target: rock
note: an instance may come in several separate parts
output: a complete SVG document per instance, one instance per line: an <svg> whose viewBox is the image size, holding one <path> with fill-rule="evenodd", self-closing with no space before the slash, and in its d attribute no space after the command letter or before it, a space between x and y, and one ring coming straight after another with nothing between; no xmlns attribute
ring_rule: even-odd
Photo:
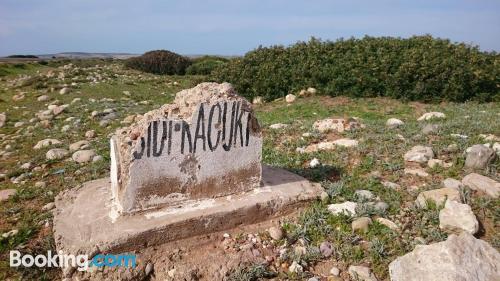
<svg viewBox="0 0 500 281"><path fill-rule="evenodd" d="M453 234L445 241L428 245L417 245L413 251L394 260L389 266L389 272L391 281L454 281L493 281L500 280L500 253L492 247L486 242L475 238L467 232L464 232L458 236Z"/></svg>
<svg viewBox="0 0 500 281"><path fill-rule="evenodd" d="M313 95L317 94L317 89L312 87L310 87L305 91L311 95Z"/></svg>
<svg viewBox="0 0 500 281"><path fill-rule="evenodd" d="M327 118L329 119L324 119L314 122L313 127L313 128L322 133L326 133L327 132L332 131L340 133L351 130L352 129L361 128L364 126L363 125L359 123L358 119L354 118L344 119L335 119Z"/></svg>
<svg viewBox="0 0 500 281"><path fill-rule="evenodd" d="M384 187L394 189L399 189L402 187L399 184L387 181L383 181L382 184Z"/></svg>
<svg viewBox="0 0 500 281"><path fill-rule="evenodd" d="M37 101L42 102L48 101L50 98L50 97L46 95L41 95L43 96L39 96L37 99Z"/></svg>
<svg viewBox="0 0 500 281"><path fill-rule="evenodd" d="M439 130L440 130L440 126L435 124L426 124L422 129L422 133L426 135L429 135L438 134Z"/></svg>
<svg viewBox="0 0 500 281"><path fill-rule="evenodd" d="M380 217L379 217L375 219L377 222L387 227L392 230L397 231L399 231L399 227L392 221L388 219Z"/></svg>
<svg viewBox="0 0 500 281"><path fill-rule="evenodd" d="M404 170L404 174L412 175L420 177L427 177L430 175L427 172L420 168L405 168Z"/></svg>
<svg viewBox="0 0 500 281"><path fill-rule="evenodd" d="M92 139L92 138L96 137L96 134L94 130L90 130L85 133L85 137L88 139Z"/></svg>
<svg viewBox="0 0 500 281"><path fill-rule="evenodd" d="M302 89L298 94L298 96L304 97L309 95L309 92L308 94L307 90Z"/></svg>
<svg viewBox="0 0 500 281"><path fill-rule="evenodd" d="M449 178L446 179L442 182L444 183L442 183L445 188L452 188L459 189L463 187L463 184L459 181L455 179Z"/></svg>
<svg viewBox="0 0 500 281"><path fill-rule="evenodd" d="M467 186L473 190L480 191L485 193L491 197L496 198L500 197L500 183L490 178L475 173L471 173L466 176L462 179L462 184Z"/></svg>
<svg viewBox="0 0 500 281"><path fill-rule="evenodd" d="M434 201L438 205L444 204L446 200L452 201L461 202L460 191L454 188L442 188L421 192L418 196L416 200L416 205L421 208L427 208L427 201Z"/></svg>
<svg viewBox="0 0 500 281"><path fill-rule="evenodd" d="M268 232L271 238L275 240L281 240L284 236L284 234L282 229L279 225L278 227L274 226L268 229Z"/></svg>
<svg viewBox="0 0 500 281"><path fill-rule="evenodd" d="M97 155L92 158L92 162L98 162L103 160L104 159L101 155Z"/></svg>
<svg viewBox="0 0 500 281"><path fill-rule="evenodd" d="M449 145L448 145L446 149L446 151L450 153L454 153L458 151L459 149L458 145L454 143Z"/></svg>
<svg viewBox="0 0 500 281"><path fill-rule="evenodd" d="M48 203L42 207L43 212L44 211L48 211L51 210L55 207L55 203L53 202L49 202L51 203Z"/></svg>
<svg viewBox="0 0 500 281"><path fill-rule="evenodd" d="M14 236L18 234L19 230L15 229L12 230L8 232L4 233L3 233L1 237L4 238L8 238Z"/></svg>
<svg viewBox="0 0 500 281"><path fill-rule="evenodd" d="M298 273L303 272L303 267L295 261L293 261L293 262L288 269L290 273L291 272L294 273Z"/></svg>
<svg viewBox="0 0 500 281"><path fill-rule="evenodd" d="M468 139L468 136L467 135L457 134L452 134L454 133L450 134L450 136L461 139Z"/></svg>
<svg viewBox="0 0 500 281"><path fill-rule="evenodd" d="M82 149L88 148L90 144L90 142L86 140L81 140L71 144L70 143L69 150L72 152Z"/></svg>
<svg viewBox="0 0 500 281"><path fill-rule="evenodd" d="M343 213L349 216L353 216L357 213L356 212L357 203L348 201L346 201L346 202L338 204L331 204L327 207L330 212L335 215Z"/></svg>
<svg viewBox="0 0 500 281"><path fill-rule="evenodd" d="M22 169L28 170L31 169L32 165L32 163L30 162L28 162L23 164L19 167Z"/></svg>
<svg viewBox="0 0 500 281"><path fill-rule="evenodd" d="M73 153L72 158L75 162L80 163L84 163L92 161L93 157L97 155L96 154L94 150L80 150Z"/></svg>
<svg viewBox="0 0 500 281"><path fill-rule="evenodd" d="M326 202L329 198L329 196L327 192L323 191L322 191L320 195L320 197L321 201L322 201Z"/></svg>
<svg viewBox="0 0 500 281"><path fill-rule="evenodd" d="M386 203L382 201L377 202L375 203L371 202L367 203L372 206L377 212L381 213L385 213L389 207L390 206Z"/></svg>
<svg viewBox="0 0 500 281"><path fill-rule="evenodd" d="M70 153L65 149L56 148L54 149L50 149L46 154L46 159L49 160L56 160L61 159L68 155Z"/></svg>
<svg viewBox="0 0 500 281"><path fill-rule="evenodd" d="M25 97L25 93L21 92L22 93L19 93L13 96L12 99L14 101L20 101L24 99Z"/></svg>
<svg viewBox="0 0 500 281"><path fill-rule="evenodd" d="M334 266L334 267L331 268L330 273L331 275L335 276L339 276L340 274L340 270L339 268Z"/></svg>
<svg viewBox="0 0 500 281"><path fill-rule="evenodd" d="M287 96L286 94L285 101L288 103L292 103L296 100L296 96L292 94L288 94Z"/></svg>
<svg viewBox="0 0 500 281"><path fill-rule="evenodd" d="M442 160L438 159L437 159L430 159L427 164L429 168L440 167L444 167L448 165Z"/></svg>
<svg viewBox="0 0 500 281"><path fill-rule="evenodd" d="M466 158L464 168L468 169L477 170L485 170L494 158L495 158L496 154L492 148L487 147L477 144L479 145L475 145L468 149Z"/></svg>
<svg viewBox="0 0 500 281"><path fill-rule="evenodd" d="M315 158L311 160L309 164L309 167L314 168L322 164L320 162L317 158Z"/></svg>
<svg viewBox="0 0 500 281"><path fill-rule="evenodd" d="M427 147L418 145L413 147L409 151L404 154L404 160L409 162L426 163L430 160L434 158L434 154L431 147Z"/></svg>
<svg viewBox="0 0 500 281"><path fill-rule="evenodd" d="M263 104L263 100L262 97L258 96L256 97L254 97L252 101L252 103L256 105L260 105Z"/></svg>
<svg viewBox="0 0 500 281"><path fill-rule="evenodd" d="M24 122L20 121L22 122L16 122L14 125L15 129L16 128L20 127L24 125Z"/></svg>
<svg viewBox="0 0 500 281"><path fill-rule="evenodd" d="M134 113L133 115L129 115L124 118L124 120L120 123L125 124L130 124L134 122L136 118L136 116Z"/></svg>
<svg viewBox="0 0 500 281"><path fill-rule="evenodd" d="M62 106L56 106L56 107L52 109L52 111L55 117L56 116L60 114L64 111L66 107Z"/></svg>
<svg viewBox="0 0 500 281"><path fill-rule="evenodd" d="M326 258L330 257L333 253L333 248L332 244L326 241L325 241L320 244L319 249L322 256Z"/></svg>
<svg viewBox="0 0 500 281"><path fill-rule="evenodd" d="M438 226L444 231L458 234L462 231L465 231L471 234L475 234L479 230L479 225L477 220L470 206L466 204L462 204L454 201L447 200L444 208L440 211L439 216L440 225Z"/></svg>
<svg viewBox="0 0 500 281"><path fill-rule="evenodd" d="M71 91L71 89L67 87L63 87L59 92L59 94L63 95L66 94L70 93Z"/></svg>
<svg viewBox="0 0 500 281"><path fill-rule="evenodd" d="M359 231L368 232L369 226L370 225L372 224L372 220L368 217L361 217L354 220L351 225L352 226L352 230L356 232L357 231Z"/></svg>
<svg viewBox="0 0 500 281"><path fill-rule="evenodd" d="M316 277L312 277L307 280L308 281L321 281Z"/></svg>
<svg viewBox="0 0 500 281"><path fill-rule="evenodd" d="M401 126L404 125L404 122L399 119L393 118L391 118L387 120L386 125L389 128L396 128Z"/></svg>
<svg viewBox="0 0 500 281"><path fill-rule="evenodd" d="M275 123L277 124L273 124L268 127L271 129L275 129L275 130L287 128L290 125L281 123Z"/></svg>
<svg viewBox="0 0 500 281"><path fill-rule="evenodd" d="M37 188L45 188L47 184L46 183L46 182L41 181L37 181L34 186Z"/></svg>
<svg viewBox="0 0 500 281"><path fill-rule="evenodd" d="M356 140L345 138L341 139L340 139L333 141L334 144L338 146L347 147L354 147L358 146L358 143L360 143Z"/></svg>
<svg viewBox="0 0 500 281"><path fill-rule="evenodd" d="M4 113L0 113L0 128L4 126L6 122L7 118L6 114Z"/></svg>
<svg viewBox="0 0 500 281"><path fill-rule="evenodd" d="M374 198L375 197L374 195L371 191L367 190L357 190L355 191L355 195L358 199L365 200L370 200Z"/></svg>
<svg viewBox="0 0 500 281"><path fill-rule="evenodd" d="M145 276L147 276L151 274L153 270L153 264L149 262L148 262L145 268Z"/></svg>
<svg viewBox="0 0 500 281"><path fill-rule="evenodd" d="M446 118L446 115L444 113L438 112L429 112L424 114L416 120L421 121L427 121L433 119L439 119Z"/></svg>
<svg viewBox="0 0 500 281"><path fill-rule="evenodd" d="M4 190L0 190L0 202L6 201L7 200L12 196L16 194L16 189L2 189Z"/></svg>
<svg viewBox="0 0 500 281"><path fill-rule="evenodd" d="M348 270L349 274L353 280L366 281L379 281L376 277L372 272L370 268L363 266L349 266Z"/></svg>

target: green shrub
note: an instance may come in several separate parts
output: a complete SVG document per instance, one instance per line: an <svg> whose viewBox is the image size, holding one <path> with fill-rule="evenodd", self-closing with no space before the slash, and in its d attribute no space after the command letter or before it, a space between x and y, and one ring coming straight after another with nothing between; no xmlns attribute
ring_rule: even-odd
<svg viewBox="0 0 500 281"><path fill-rule="evenodd" d="M500 95L500 55L494 52L481 52L477 47L442 39L436 39L429 36L416 36L406 39L386 37L340 40L336 41L323 41L313 38L308 42L299 42L288 47L281 46L261 47L247 53L244 57L232 59L222 67L219 67L212 72L212 79L219 82L226 81L234 84L239 93L249 98L261 96L268 100L275 99L308 87L314 87L331 96L344 95L354 97L368 97L385 96L410 100L433 101L464 101L474 99L485 101L497 100Z"/></svg>
<svg viewBox="0 0 500 281"><path fill-rule="evenodd" d="M212 56L205 56L197 58L196 58L192 60L192 64L186 69L186 74L193 75L207 75L211 74L213 70L217 67L222 65L228 61L228 59L222 57Z"/></svg>
<svg viewBox="0 0 500 281"><path fill-rule="evenodd" d="M187 58L178 54L169 51L163 50L156 50L147 52L141 56L131 58L126 60L125 64L127 67L146 72L157 74L177 75L181 75L185 74L186 69L192 62Z"/></svg>

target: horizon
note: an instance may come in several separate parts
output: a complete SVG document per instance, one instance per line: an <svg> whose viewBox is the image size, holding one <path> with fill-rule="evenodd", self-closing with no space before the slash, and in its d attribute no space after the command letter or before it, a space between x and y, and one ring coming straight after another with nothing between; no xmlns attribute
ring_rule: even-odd
<svg viewBox="0 0 500 281"><path fill-rule="evenodd" d="M436 38L442 38L479 47L483 51L500 51L500 3L493 1L455 1L447 0L436 3L428 0L417 3L383 0L376 3L361 1L348 2L320 0L313 3L304 3L297 1L273 0L258 4L248 1L211 0L200 3L193 1L174 1L170 3L148 0L140 4L130 1L108 1L104 3L94 0L84 2L57 0L45 3L34 0L23 1L3 0L0 7L0 56L19 55L36 55L79 52L88 53L120 53L141 54L151 50L164 49L185 55L209 55L240 56L260 46L283 45L287 46L300 41L307 41L312 37L333 41L343 38L361 38L366 35L376 37L384 36L405 38L429 34Z"/></svg>

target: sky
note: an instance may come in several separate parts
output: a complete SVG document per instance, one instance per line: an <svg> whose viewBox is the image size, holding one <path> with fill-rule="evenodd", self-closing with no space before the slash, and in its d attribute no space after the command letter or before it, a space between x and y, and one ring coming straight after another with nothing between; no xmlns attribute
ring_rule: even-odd
<svg viewBox="0 0 500 281"><path fill-rule="evenodd" d="M239 0L71 0L0 0L0 56L16 54L48 54L62 52L112 52L143 53L150 50L165 49L187 55L200 54L241 55L259 46L288 45L300 41L306 41L312 36L326 40L335 40L339 38L361 37L365 35L403 37L425 34L480 46L485 51L500 51L500 1L463 0L414 0L410 1L368 0L364 1L354 0L339 1L335 0L265 0L261 1Z"/></svg>

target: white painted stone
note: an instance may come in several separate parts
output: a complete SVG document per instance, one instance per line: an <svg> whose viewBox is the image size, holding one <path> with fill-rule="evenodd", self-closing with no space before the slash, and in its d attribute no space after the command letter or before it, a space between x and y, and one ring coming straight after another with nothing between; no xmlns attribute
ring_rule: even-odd
<svg viewBox="0 0 500 281"><path fill-rule="evenodd" d="M113 195L119 211L128 213L160 206L171 205L190 200L225 196L254 189L260 185L261 173L261 163L262 135L250 103L238 95L230 84L202 83L195 87L178 93L173 103L164 105L159 109L147 113L129 127L119 129L111 139L111 178Z"/></svg>
<svg viewBox="0 0 500 281"><path fill-rule="evenodd" d="M456 202L455 201L447 200L443 209L439 212L440 227L442 230L453 233L460 233L461 231L465 231L471 234L475 234L479 230L479 225L477 220L469 205Z"/></svg>

